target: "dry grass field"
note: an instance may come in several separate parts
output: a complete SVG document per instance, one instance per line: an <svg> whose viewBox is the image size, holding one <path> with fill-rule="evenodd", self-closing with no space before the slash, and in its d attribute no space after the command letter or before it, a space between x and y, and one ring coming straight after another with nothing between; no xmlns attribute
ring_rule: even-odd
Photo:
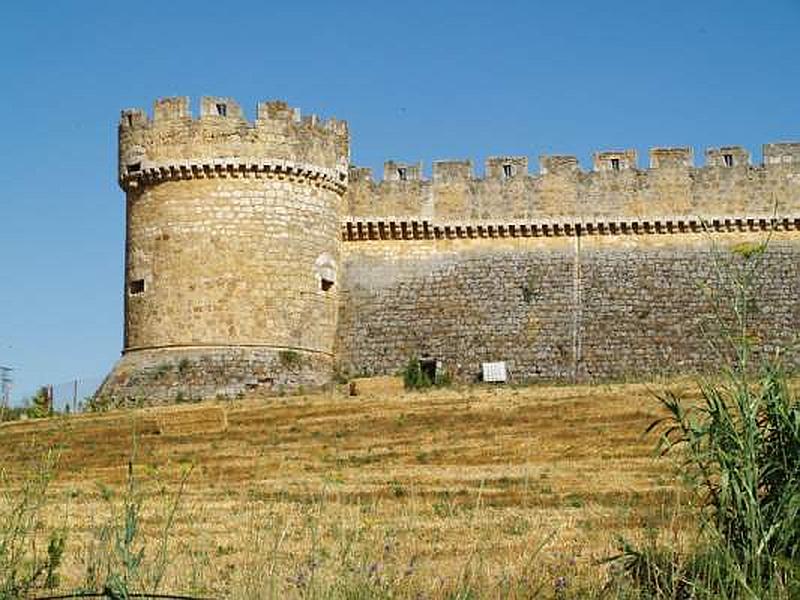
<svg viewBox="0 0 800 600"><path fill-rule="evenodd" d="M103 525L119 521L130 457L144 516L138 540L145 544L145 563L157 561L159 533L168 523L170 502L184 473L189 473L171 531L163 589L212 597L250 598L289 597L583 597L604 587L610 568L598 562L614 553L619 536L638 541L651 534L677 540L692 527L673 463L654 455L655 438L642 433L662 412L653 394L667 384L586 386L466 387L407 393L390 379L359 382L359 395L351 398L342 390L324 394L197 404L71 416L0 425L3 470L11 487L48 447L58 448L57 474L48 494L48 520L69 528L63 586L79 586L103 556ZM689 391L687 381L669 384Z"/></svg>

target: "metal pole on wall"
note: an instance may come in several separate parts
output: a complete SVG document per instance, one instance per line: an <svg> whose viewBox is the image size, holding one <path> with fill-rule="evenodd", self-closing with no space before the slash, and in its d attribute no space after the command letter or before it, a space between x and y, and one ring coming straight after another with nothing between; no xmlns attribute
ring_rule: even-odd
<svg viewBox="0 0 800 600"><path fill-rule="evenodd" d="M78 381L77 378L74 382L73 389L73 393L72 412L77 412L77 405L78 385Z"/></svg>

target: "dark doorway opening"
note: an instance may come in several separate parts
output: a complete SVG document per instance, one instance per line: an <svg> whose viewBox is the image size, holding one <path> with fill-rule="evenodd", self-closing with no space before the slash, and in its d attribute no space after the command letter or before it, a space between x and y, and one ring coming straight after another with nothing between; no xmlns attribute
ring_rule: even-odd
<svg viewBox="0 0 800 600"><path fill-rule="evenodd" d="M435 358L425 357L427 358L420 358L419 363L422 374L432 383L437 383L437 376L439 369L440 362Z"/></svg>

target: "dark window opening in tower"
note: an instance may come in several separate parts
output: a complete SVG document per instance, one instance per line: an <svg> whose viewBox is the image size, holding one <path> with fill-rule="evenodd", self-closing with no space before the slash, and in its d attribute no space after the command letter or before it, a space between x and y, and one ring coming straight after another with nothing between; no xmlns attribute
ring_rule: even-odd
<svg viewBox="0 0 800 600"><path fill-rule="evenodd" d="M133 123L133 119L131 114L128 114L127 117L127 122L129 127L132 127Z"/></svg>
<svg viewBox="0 0 800 600"><path fill-rule="evenodd" d="M724 165L727 167L732 167L733 165L733 155L731 154L724 154L723 157Z"/></svg>
<svg viewBox="0 0 800 600"><path fill-rule="evenodd" d="M219 116L223 116L223 117L227 116L227 105L223 103L217 103L216 105L217 113Z"/></svg>
<svg viewBox="0 0 800 600"><path fill-rule="evenodd" d="M397 174L400 181L406 181L407 179L407 169L405 168L398 168L397 170Z"/></svg>
<svg viewBox="0 0 800 600"><path fill-rule="evenodd" d="M129 285L129 294L134 295L142 294L145 290L145 279L138 279L136 280L132 280Z"/></svg>
<svg viewBox="0 0 800 600"><path fill-rule="evenodd" d="M325 278L321 278L320 284L321 290L326 292L330 290L333 286L334 285L334 281Z"/></svg>
<svg viewBox="0 0 800 600"><path fill-rule="evenodd" d="M127 167L127 171L128 173L132 173L137 172L141 170L141 162L137 162L135 163L129 164Z"/></svg>
<svg viewBox="0 0 800 600"><path fill-rule="evenodd" d="M503 174L505 178L509 178L512 177L513 173L512 165L510 164L504 164L503 167Z"/></svg>
<svg viewBox="0 0 800 600"><path fill-rule="evenodd" d="M611 166L612 170L617 171L621 170L620 169L620 159L618 158L612 158L611 161Z"/></svg>

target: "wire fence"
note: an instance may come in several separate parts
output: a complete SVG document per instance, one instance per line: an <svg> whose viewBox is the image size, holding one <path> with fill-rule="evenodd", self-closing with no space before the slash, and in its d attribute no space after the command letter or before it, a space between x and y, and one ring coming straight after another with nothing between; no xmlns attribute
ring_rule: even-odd
<svg viewBox="0 0 800 600"><path fill-rule="evenodd" d="M52 386L52 410L56 412L81 412L85 407L86 400L92 397L100 386L104 379L95 377L91 378L76 379L70 382L66 382L58 384Z"/></svg>
<svg viewBox="0 0 800 600"><path fill-rule="evenodd" d="M66 413L81 412L86 409L87 400L93 396L103 382L103 377L88 377L86 378L79 378L56 384L51 384L43 386L37 390L21 395L23 403L30 404L33 398L42 393L48 397L50 404L51 412Z"/></svg>
<svg viewBox="0 0 800 600"><path fill-rule="evenodd" d="M103 598L113 600L122 600L123 596L111 591L104 591L102 592L80 592L66 595L50 596L36 596L31 600L67 600L81 598ZM127 593L123 598L137 598L159 600L213 600L208 598L180 595Z"/></svg>

